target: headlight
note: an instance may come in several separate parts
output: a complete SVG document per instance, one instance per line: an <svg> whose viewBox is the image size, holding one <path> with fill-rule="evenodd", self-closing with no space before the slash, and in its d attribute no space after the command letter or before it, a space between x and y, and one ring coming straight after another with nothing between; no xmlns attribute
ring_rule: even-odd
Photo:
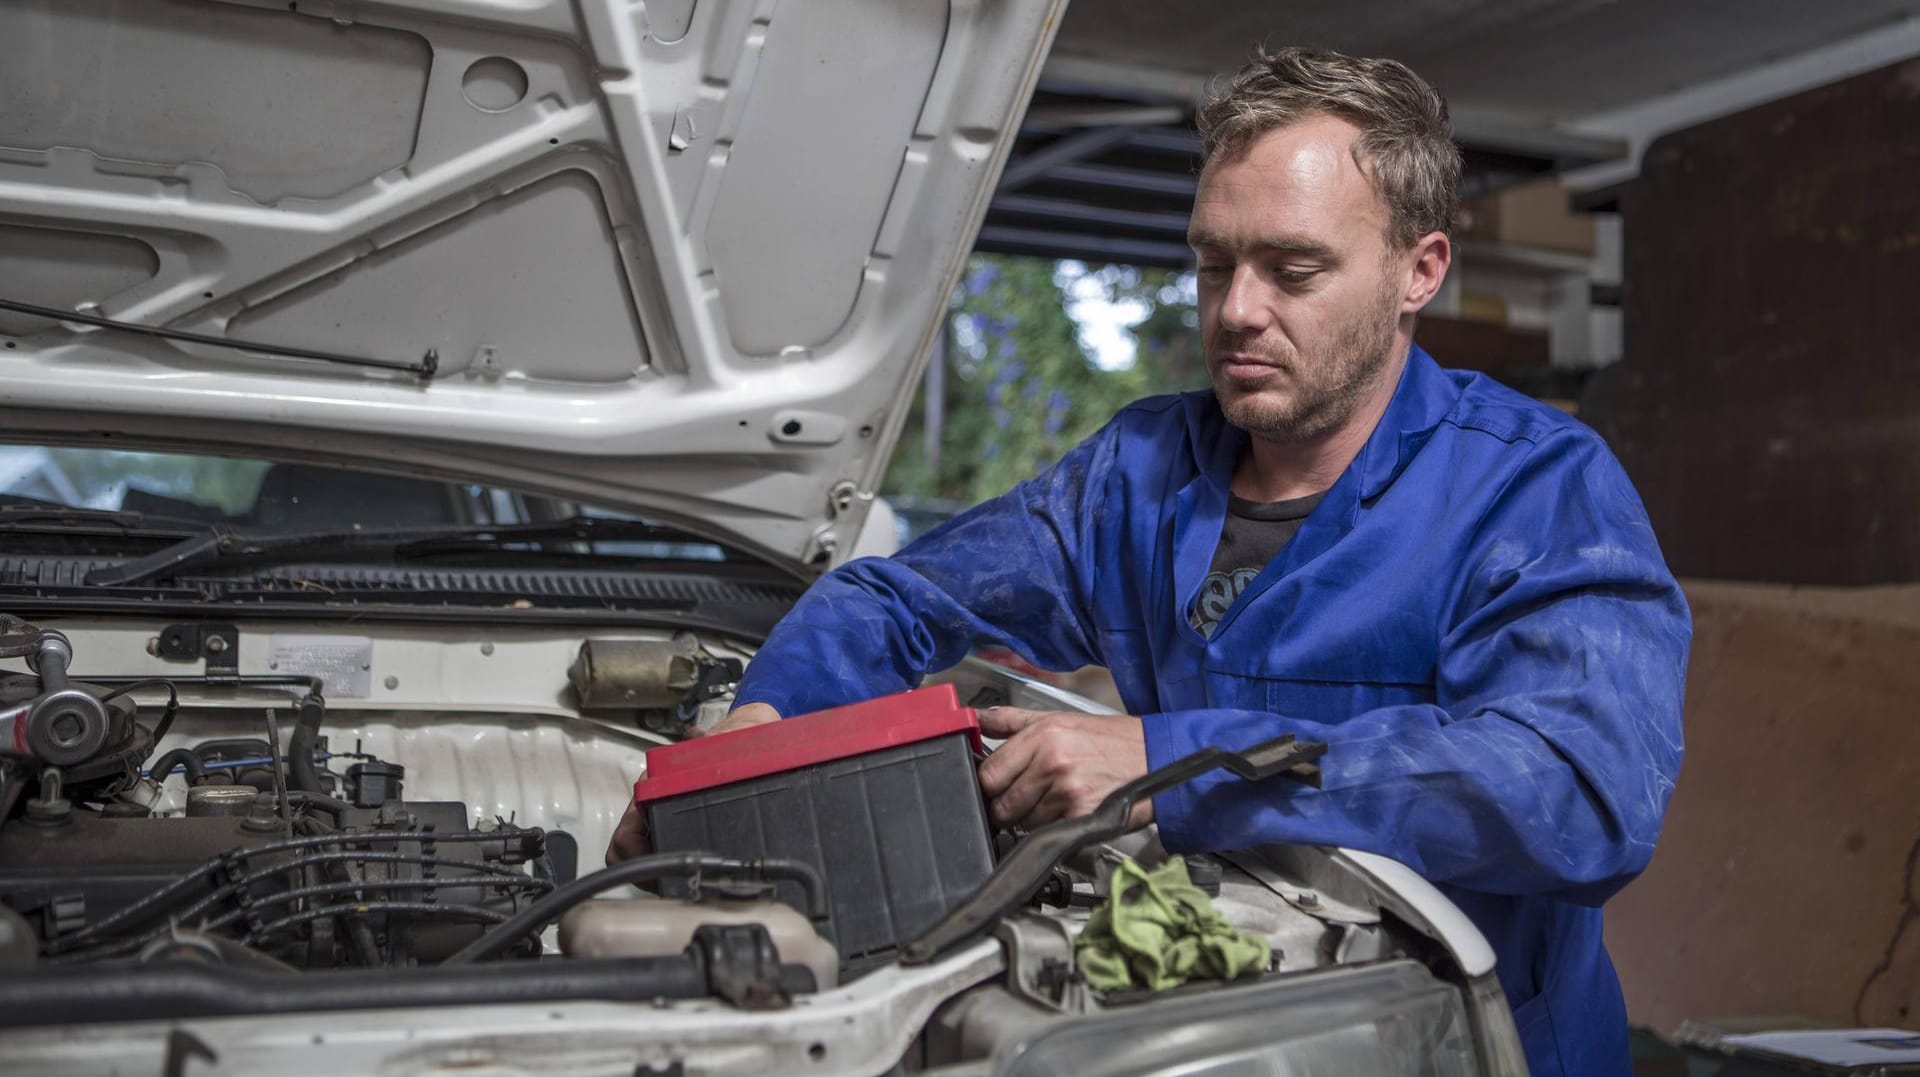
<svg viewBox="0 0 1920 1077"><path fill-rule="evenodd" d="M1412 962L1399 961L1366 968L1301 975L1256 986L1224 988L1124 1007L1099 1016L1066 1023L1036 1037L999 1067L1002 1077L1237 1077L1466 1075L1478 1072L1471 1033L1460 992Z"/></svg>

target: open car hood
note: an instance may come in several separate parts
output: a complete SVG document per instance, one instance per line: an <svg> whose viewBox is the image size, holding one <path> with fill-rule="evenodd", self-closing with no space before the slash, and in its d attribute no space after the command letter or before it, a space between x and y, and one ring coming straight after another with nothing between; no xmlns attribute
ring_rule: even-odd
<svg viewBox="0 0 1920 1077"><path fill-rule="evenodd" d="M211 338L190 341L0 309L0 436L15 440L212 449L479 480L646 511L792 563L825 563L848 550L878 481L1065 0L803 0L0 0L0 299Z"/></svg>

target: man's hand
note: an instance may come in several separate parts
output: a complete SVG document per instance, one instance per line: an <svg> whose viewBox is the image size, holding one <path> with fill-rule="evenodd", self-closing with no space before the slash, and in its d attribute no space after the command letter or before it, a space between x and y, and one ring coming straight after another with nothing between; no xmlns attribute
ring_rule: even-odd
<svg viewBox="0 0 1920 1077"><path fill-rule="evenodd" d="M1148 773L1143 724L1137 717L1034 711L1002 706L978 712L984 735L1008 740L979 767L979 779L994 821L1002 825L1019 824L1029 830L1059 819L1087 814L1118 787ZM1134 805L1131 823L1136 828L1153 821L1151 798Z"/></svg>
<svg viewBox="0 0 1920 1077"><path fill-rule="evenodd" d="M637 803L630 802L613 835L605 854L606 865L610 866L651 852L650 840L645 827L645 818Z"/></svg>
<svg viewBox="0 0 1920 1077"><path fill-rule="evenodd" d="M711 730L702 735L715 735L740 729L781 720L782 716L770 704L754 702L741 705L733 710Z"/></svg>
<svg viewBox="0 0 1920 1077"><path fill-rule="evenodd" d="M630 803L616 828L605 855L608 866L652 852L650 840L645 827L645 819L637 804ZM691 731L689 736L709 736L779 720L781 716L772 706L762 703L749 703L736 708L710 731Z"/></svg>

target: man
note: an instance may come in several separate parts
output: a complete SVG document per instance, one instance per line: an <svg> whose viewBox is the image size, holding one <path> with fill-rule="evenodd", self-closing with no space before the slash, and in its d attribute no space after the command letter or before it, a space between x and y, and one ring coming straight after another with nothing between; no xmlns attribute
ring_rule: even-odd
<svg viewBox="0 0 1920 1077"><path fill-rule="evenodd" d="M1190 227L1212 391L1135 403L1044 474L961 516L892 558L853 561L821 579L773 633L745 675L729 728L901 690L956 661L979 639L1003 643L1044 668L1107 665L1133 718L1000 710L981 715L988 734L1010 738L979 771L994 819L1030 827L1089 810L1119 784L1207 745L1243 747L1285 732L1328 743L1323 789L1246 783L1216 772L1138 807L1171 851L1229 850L1273 842L1342 845L1390 855L1435 881L1487 934L1534 1073L1627 1073L1625 1005L1601 940L1601 903L1647 864L1681 759L1680 706L1690 619L1637 497L1608 449L1584 426L1476 375L1443 371L1411 341L1416 316L1439 288L1452 258L1448 230L1459 168L1441 97L1401 64L1292 50L1259 55L1199 115L1206 153ZM637 846L636 819L615 841L614 856Z"/></svg>

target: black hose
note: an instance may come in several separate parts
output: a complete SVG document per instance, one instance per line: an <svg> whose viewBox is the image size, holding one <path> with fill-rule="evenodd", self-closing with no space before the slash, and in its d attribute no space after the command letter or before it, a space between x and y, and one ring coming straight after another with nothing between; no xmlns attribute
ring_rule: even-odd
<svg viewBox="0 0 1920 1077"><path fill-rule="evenodd" d="M163 782L169 776L176 765L184 765L187 772L187 781L189 786L197 785L206 778L205 766L191 748L182 747L173 749L165 753L153 762L149 769L149 776L156 782Z"/></svg>
<svg viewBox="0 0 1920 1077"><path fill-rule="evenodd" d="M356 807L348 802L321 792L310 792L302 790L296 790L289 793L290 800L296 805L320 809L334 815L336 822L344 812L352 810Z"/></svg>
<svg viewBox="0 0 1920 1077"><path fill-rule="evenodd" d="M458 965L494 957L580 903L603 891L625 884L640 883L664 877L705 873L735 877L797 881L807 893L809 917L817 923L825 920L828 914L826 886L819 872L806 862L789 859L740 860L699 852L652 854L626 861L557 888L445 960L442 965Z"/></svg>
<svg viewBox="0 0 1920 1077"><path fill-rule="evenodd" d="M138 690L156 687L165 687L169 695L168 702L162 716L153 731L152 742L156 747L167 734L177 714L179 703L178 691L172 681L162 678L150 678L124 684L100 696L103 703Z"/></svg>
<svg viewBox="0 0 1920 1077"><path fill-rule="evenodd" d="M330 791L313 760L324 712L324 703L318 693L307 695L299 704L297 722L288 744L288 783L291 789L317 794L326 794Z"/></svg>

